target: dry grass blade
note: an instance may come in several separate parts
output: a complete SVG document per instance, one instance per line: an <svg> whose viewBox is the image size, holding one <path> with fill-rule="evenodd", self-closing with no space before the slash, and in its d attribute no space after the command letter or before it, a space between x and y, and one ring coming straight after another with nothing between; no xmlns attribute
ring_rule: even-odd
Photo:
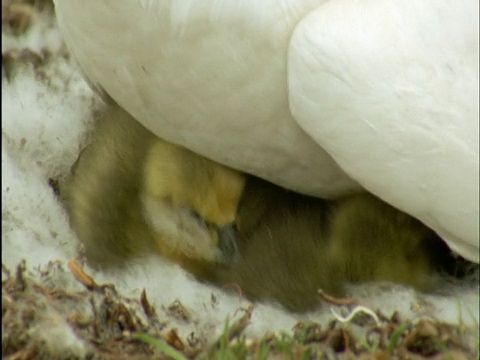
<svg viewBox="0 0 480 360"><path fill-rule="evenodd" d="M73 259L68 262L68 266L75 278L77 280L84 285L87 289L92 290L96 288L97 286L93 279L88 275L84 272L80 265L74 260Z"/></svg>
<svg viewBox="0 0 480 360"><path fill-rule="evenodd" d="M168 344L180 351L184 351L185 350L185 346L183 342L180 338L177 333L174 329L173 329L168 332L167 333L164 337Z"/></svg>
<svg viewBox="0 0 480 360"><path fill-rule="evenodd" d="M150 318L154 317L156 314L155 308L152 306L148 300L145 289L143 289L141 294L140 301L143 309L146 315Z"/></svg>
<svg viewBox="0 0 480 360"><path fill-rule="evenodd" d="M217 358L220 356L233 340L239 337L250 323L252 312L253 314L254 306L252 303L248 308L244 310L245 312L241 317L231 325L229 325L227 320L223 334L211 345L207 353L207 359L212 359Z"/></svg>

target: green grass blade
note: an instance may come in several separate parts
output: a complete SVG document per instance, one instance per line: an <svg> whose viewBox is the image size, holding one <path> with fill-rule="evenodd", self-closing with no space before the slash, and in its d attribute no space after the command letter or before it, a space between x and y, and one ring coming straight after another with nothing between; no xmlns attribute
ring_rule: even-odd
<svg viewBox="0 0 480 360"><path fill-rule="evenodd" d="M132 339L138 340L145 343L149 344L153 346L166 355L170 357L175 360L188 360L183 354L179 352L162 340L158 339L146 334L133 334Z"/></svg>

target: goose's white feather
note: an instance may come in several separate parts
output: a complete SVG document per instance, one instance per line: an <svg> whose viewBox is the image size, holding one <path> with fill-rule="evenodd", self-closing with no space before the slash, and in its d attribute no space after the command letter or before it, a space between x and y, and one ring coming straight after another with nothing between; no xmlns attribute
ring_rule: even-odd
<svg viewBox="0 0 480 360"><path fill-rule="evenodd" d="M103 1L63 0L56 3L57 17L67 43L89 80L103 89L148 128L158 135L208 157L236 168L268 178L285 186L313 194L332 195L356 186L338 167L327 153L316 144L297 124L289 111L287 88L287 55L289 40L296 23L321 1L215 1L151 1L107 0Z"/></svg>
<svg viewBox="0 0 480 360"><path fill-rule="evenodd" d="M344 0L223 0L194 1L190 0L57 0L55 5L59 23L68 46L91 82L103 89L142 123L158 135L225 164L260 176L284 186L310 194L328 196L363 186L387 201L421 219L441 234L458 253L478 263L479 234L478 153L478 2L474 0L381 0L350 1Z"/></svg>
<svg viewBox="0 0 480 360"><path fill-rule="evenodd" d="M308 134L326 149L346 172L365 187L391 203L415 216L436 230L450 245L452 249L473 261L479 261L479 3L475 0L458 2L453 0L430 1L370 0L363 1L335 0L308 15L296 28L289 53L290 106L295 117Z"/></svg>

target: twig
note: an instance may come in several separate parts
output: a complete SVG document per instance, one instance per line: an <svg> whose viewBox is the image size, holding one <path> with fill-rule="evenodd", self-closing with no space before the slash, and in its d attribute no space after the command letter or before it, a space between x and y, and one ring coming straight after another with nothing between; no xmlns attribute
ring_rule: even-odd
<svg viewBox="0 0 480 360"><path fill-rule="evenodd" d="M322 289L318 289L318 293L322 299L326 301L335 305L342 306L356 305L357 301L351 298L338 298L328 294Z"/></svg>

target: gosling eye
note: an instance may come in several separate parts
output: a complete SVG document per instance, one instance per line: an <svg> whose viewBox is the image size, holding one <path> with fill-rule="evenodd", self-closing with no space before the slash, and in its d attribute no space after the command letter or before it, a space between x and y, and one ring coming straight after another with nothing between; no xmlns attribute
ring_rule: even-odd
<svg viewBox="0 0 480 360"><path fill-rule="evenodd" d="M197 212L191 209L187 209L191 217L195 219L200 225L205 226L206 224L206 222L204 218Z"/></svg>

